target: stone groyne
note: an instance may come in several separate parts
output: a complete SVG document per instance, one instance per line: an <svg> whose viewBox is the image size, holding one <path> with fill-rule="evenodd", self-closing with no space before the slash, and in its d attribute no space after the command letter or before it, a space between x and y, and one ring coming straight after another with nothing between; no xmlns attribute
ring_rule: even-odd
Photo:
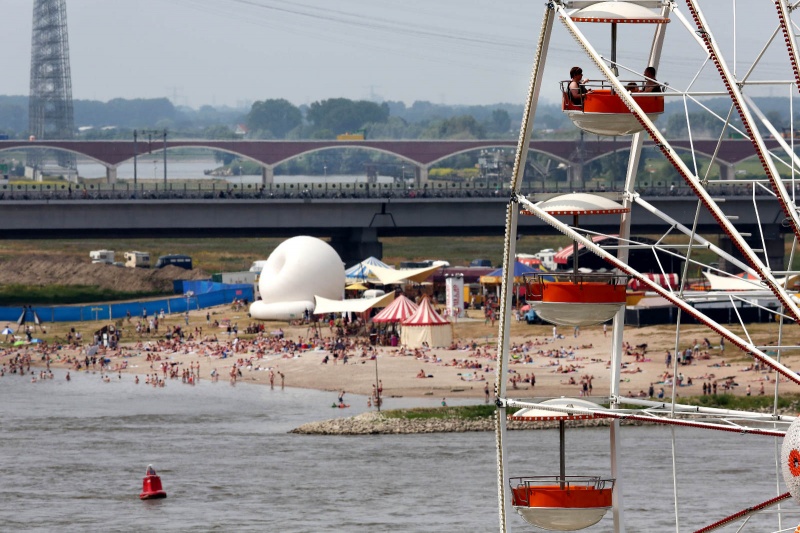
<svg viewBox="0 0 800 533"><path fill-rule="evenodd" d="M389 434L412 434L450 432L493 431L495 427L494 419L490 417L476 418L398 418L388 417L374 411L351 417L334 419L318 422L307 423L291 431L290 433L310 435L366 435ZM558 422L525 422L509 421L507 427L511 430L558 428ZM610 422L606 420L577 420L567 422L567 427L590 427L607 426Z"/></svg>

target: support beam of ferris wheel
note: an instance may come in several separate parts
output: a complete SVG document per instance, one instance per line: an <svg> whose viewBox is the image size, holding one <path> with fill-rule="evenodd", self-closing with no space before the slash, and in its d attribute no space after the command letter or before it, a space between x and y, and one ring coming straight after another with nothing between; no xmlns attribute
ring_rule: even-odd
<svg viewBox="0 0 800 533"><path fill-rule="evenodd" d="M562 5L556 3L556 8L562 23L605 77L623 103L628 107L662 153L683 178L687 184L716 220L723 231L727 234L769 289L784 306L795 320L800 322L800 308L771 273L771 271L753 251L733 224L708 193L701 181L687 166L622 84L607 65L605 61L589 42L570 17ZM784 195L777 194L785 214L790 213L793 221L797 221L798 215L786 205L788 198L786 190L778 178L777 187ZM773 170L768 154L759 151L761 162L767 161ZM763 149L763 140L758 136L758 140ZM771 176L770 181L776 181Z"/></svg>
<svg viewBox="0 0 800 533"><path fill-rule="evenodd" d="M759 159L786 216L796 237L800 238L800 217L796 210L792 208L793 204L760 134L757 125L744 101L739 85L720 52L706 20L695 0L686 0L687 6L693 18L699 34L740 116L743 125L755 149ZM795 70L798 65L794 65Z"/></svg>
<svg viewBox="0 0 800 533"><path fill-rule="evenodd" d="M515 159L511 185L512 199L520 193L532 134L537 102L542 84L547 51L554 23L555 15L552 5L548 4L545 8L531 74L529 88ZM496 373L495 396L499 399L506 397L506 370L509 364L510 341L511 294L514 281L514 267L519 210L516 202L509 202L506 208L506 228L503 255L503 270L505 274L501 286L501 311L498 335L498 368ZM500 533L507 533L510 508L509 496L506 490L506 483L509 477L506 471L506 449L505 440L507 411L503 402L498 404L495 420L496 454L498 469L498 504Z"/></svg>
<svg viewBox="0 0 800 533"><path fill-rule="evenodd" d="M785 0L773 0L777 12L781 30L782 30L790 61L795 78L795 84L800 91L800 56L798 50L794 32L791 27L791 21L789 15L790 9Z"/></svg>
<svg viewBox="0 0 800 533"><path fill-rule="evenodd" d="M632 268L607 251L596 244L591 240L551 215L523 196L519 194L518 199L519 204L555 229L583 246L621 271L636 278L650 290L656 293L725 338L746 353L752 356L793 382L800 385L800 375L773 358L750 341L742 338L725 327L694 308L688 302L656 283L645 275Z"/></svg>

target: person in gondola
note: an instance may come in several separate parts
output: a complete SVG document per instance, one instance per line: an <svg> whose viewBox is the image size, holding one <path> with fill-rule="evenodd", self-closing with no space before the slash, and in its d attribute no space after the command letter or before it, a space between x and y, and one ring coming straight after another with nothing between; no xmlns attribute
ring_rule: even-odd
<svg viewBox="0 0 800 533"><path fill-rule="evenodd" d="M583 71L580 67L575 66L570 69L570 76L571 80L568 86L569 97L572 104L580 106L583 105L583 95L587 93L588 91L584 85L588 80L582 78Z"/></svg>
<svg viewBox="0 0 800 533"><path fill-rule="evenodd" d="M656 80L656 70L653 66L649 66L645 69L644 74L645 80L643 89L641 90L644 92L654 92L658 93L663 92L663 88Z"/></svg>

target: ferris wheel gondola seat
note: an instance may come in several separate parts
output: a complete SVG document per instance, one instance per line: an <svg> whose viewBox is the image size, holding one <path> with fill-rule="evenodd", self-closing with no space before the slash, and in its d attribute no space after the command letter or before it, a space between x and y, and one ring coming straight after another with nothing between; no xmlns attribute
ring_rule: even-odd
<svg viewBox="0 0 800 533"><path fill-rule="evenodd" d="M513 478L509 480L512 485L512 505L517 512L527 523L543 529L555 531L574 531L587 528L599 522L611 507L614 480L592 477L566 476L562 478L558 476L526 478Z"/></svg>
<svg viewBox="0 0 800 533"><path fill-rule="evenodd" d="M622 306L627 305L627 276L616 274L578 274L567 273L554 276L551 272L547 277L555 281L547 281L541 276L535 276L526 286L526 300L542 320L561 326L582 327L600 324L612 319Z"/></svg>
<svg viewBox="0 0 800 533"><path fill-rule="evenodd" d="M644 127L616 93L609 88L605 88L606 82L590 82L585 85L587 92L583 93L579 102L572 101L567 92L568 81L562 83L563 94L562 105L562 110L573 123L580 129L589 133L608 136L629 135L643 131ZM653 93L634 93L633 98L651 121L655 121L664 111L664 97Z"/></svg>

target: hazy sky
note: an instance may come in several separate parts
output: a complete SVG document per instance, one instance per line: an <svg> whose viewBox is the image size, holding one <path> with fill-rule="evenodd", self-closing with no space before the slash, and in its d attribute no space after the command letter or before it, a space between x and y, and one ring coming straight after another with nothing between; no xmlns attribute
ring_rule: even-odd
<svg viewBox="0 0 800 533"><path fill-rule="evenodd" d="M203 105L238 105L268 98L285 98L298 105L333 97L432 102L454 104L522 103L526 97L529 74L544 7L544 0L506 0L499 2L464 0L169 0L67 0L73 94L75 99L92 99L170 97L174 103L196 107ZM32 0L0 0L1 25L0 94L28 94L29 85ZM553 102L558 98L558 79L565 79L570 66L580 63L590 78L592 70L562 26L556 22L542 97ZM695 71L686 68L686 56L698 48L673 21L659 78L676 84L687 83ZM748 32L741 32L750 51L759 49L776 25L771 0L738 0L759 8L738 19L747 21ZM620 29L620 56L640 72L644 67L652 26ZM708 0L703 3L715 24L715 36L720 40L729 33L733 0ZM608 25L584 25L602 49L608 49ZM773 64L785 63L785 51Z"/></svg>

